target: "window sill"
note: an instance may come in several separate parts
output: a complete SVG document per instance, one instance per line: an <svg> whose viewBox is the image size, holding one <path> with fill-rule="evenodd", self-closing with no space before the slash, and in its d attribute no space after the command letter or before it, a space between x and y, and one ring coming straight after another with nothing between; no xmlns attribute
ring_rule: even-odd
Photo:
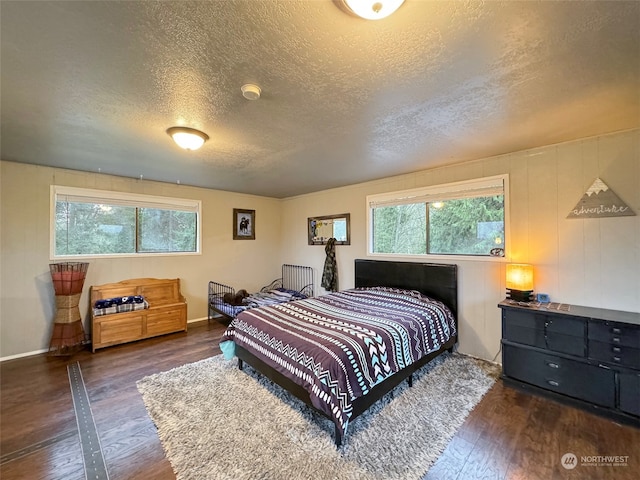
<svg viewBox="0 0 640 480"><path fill-rule="evenodd" d="M456 255L438 255L430 254L414 255L390 254L372 253L368 252L366 256L369 258L373 258L385 260L405 260L425 262L438 261L448 261L452 262L469 261L481 262L500 263L506 263L510 261L506 257L488 256Z"/></svg>

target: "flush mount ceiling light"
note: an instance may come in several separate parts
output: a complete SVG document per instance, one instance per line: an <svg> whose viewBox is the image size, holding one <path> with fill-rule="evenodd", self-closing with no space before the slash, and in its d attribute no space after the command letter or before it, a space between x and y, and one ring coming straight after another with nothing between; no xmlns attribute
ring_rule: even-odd
<svg viewBox="0 0 640 480"><path fill-rule="evenodd" d="M172 127L167 129L167 133L171 136L177 145L184 149L191 150L197 150L209 139L208 135L198 130L186 127Z"/></svg>
<svg viewBox="0 0 640 480"><path fill-rule="evenodd" d="M260 87L254 84L246 84L241 87L242 93L244 97L249 100L256 100L260 98L261 92Z"/></svg>
<svg viewBox="0 0 640 480"><path fill-rule="evenodd" d="M385 18L393 13L403 4L404 0L343 0L344 3L349 10L359 16L365 19L374 20Z"/></svg>

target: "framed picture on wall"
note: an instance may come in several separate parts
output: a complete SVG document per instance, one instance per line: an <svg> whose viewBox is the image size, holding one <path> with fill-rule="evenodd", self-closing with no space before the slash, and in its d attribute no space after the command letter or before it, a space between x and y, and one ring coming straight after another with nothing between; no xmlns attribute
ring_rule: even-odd
<svg viewBox="0 0 640 480"><path fill-rule="evenodd" d="M237 209L233 208L233 240L255 240L255 210Z"/></svg>

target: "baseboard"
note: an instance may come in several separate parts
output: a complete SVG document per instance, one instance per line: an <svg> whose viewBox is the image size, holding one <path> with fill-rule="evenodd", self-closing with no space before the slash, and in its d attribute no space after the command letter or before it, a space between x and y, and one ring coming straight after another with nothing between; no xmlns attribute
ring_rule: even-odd
<svg viewBox="0 0 640 480"><path fill-rule="evenodd" d="M187 324L195 323L199 322L208 321L208 317L200 317L202 318L190 319L192 320L187 320Z"/></svg>
<svg viewBox="0 0 640 480"><path fill-rule="evenodd" d="M4 357L0 357L0 363L6 361L26 357L32 356L48 352L48 349L42 349L40 350L32 351L8 356ZM196 323L201 322L208 321L208 317L203 317L199 318L193 319L187 321L187 324Z"/></svg>
<svg viewBox="0 0 640 480"><path fill-rule="evenodd" d="M462 355L482 361L490 363L497 366L502 367L502 364L494 360L490 360L471 354L463 352L457 349L454 349L454 352L459 354ZM456 346L458 345L457 343Z"/></svg>
<svg viewBox="0 0 640 480"><path fill-rule="evenodd" d="M48 349L43 349L39 350L12 355L4 357L0 357L0 363L6 361L21 358L40 354L49 352L48 351Z"/></svg>

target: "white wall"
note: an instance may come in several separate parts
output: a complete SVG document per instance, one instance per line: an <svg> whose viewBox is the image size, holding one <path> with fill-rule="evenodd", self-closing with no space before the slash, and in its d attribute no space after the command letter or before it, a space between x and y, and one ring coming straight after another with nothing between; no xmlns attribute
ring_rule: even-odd
<svg viewBox="0 0 640 480"><path fill-rule="evenodd" d="M88 286L137 277L181 278L183 294L188 298L188 319L206 318L207 283L211 279L253 291L279 275L281 263L296 263L314 266L318 291L325 257L323 246L307 246L307 216L351 213L351 245L336 247L341 289L353 286L353 259L366 257L366 195L444 183L506 173L510 174L511 210L511 261L532 263L535 267L535 291L550 293L553 301L640 312L640 216L615 218L566 220L566 216L597 176L607 183L635 212L640 214L640 129L483 159L453 166L433 169L283 200L7 162L0 162L0 229L0 358L47 349L54 315L54 296L49 274L49 188L51 184L200 199L203 203L203 253L199 256L91 260L81 304L83 314L88 310ZM504 263L465 260L456 262L459 266L460 351L491 360L498 353L500 340L500 314L496 304L504 298ZM232 241L232 208L256 209L256 241Z"/></svg>
<svg viewBox="0 0 640 480"><path fill-rule="evenodd" d="M188 301L188 320L206 318L208 280L216 280L238 288L256 290L280 275L279 247L281 230L280 217L280 200L192 187L7 162L1 162L0 227L1 270L0 281L0 358L48 349L52 323L55 316L55 299L49 269L49 245L50 184L195 199L202 200L202 255L128 258L88 259L89 266L80 305L87 332L89 286L140 277L181 278L181 291ZM232 208L256 209L256 240L232 240Z"/></svg>
<svg viewBox="0 0 640 480"><path fill-rule="evenodd" d="M353 286L353 259L366 257L366 195L439 184L506 173L510 175L511 224L510 261L532 263L535 268L535 290L549 294L554 301L590 306L640 312L640 216L594 219L565 219L596 177L600 177L629 206L640 215L640 129L489 158L301 196L284 200L282 212L282 254L287 254L290 262L310 264L315 268L318 286L325 258L324 247L306 245L306 217L347 213L351 213L351 246L336 246L341 289ZM471 260L451 262L437 260L443 263L457 263L459 267L460 351L487 359L493 359L499 351L501 334L500 311L496 306L505 296L504 263Z"/></svg>

